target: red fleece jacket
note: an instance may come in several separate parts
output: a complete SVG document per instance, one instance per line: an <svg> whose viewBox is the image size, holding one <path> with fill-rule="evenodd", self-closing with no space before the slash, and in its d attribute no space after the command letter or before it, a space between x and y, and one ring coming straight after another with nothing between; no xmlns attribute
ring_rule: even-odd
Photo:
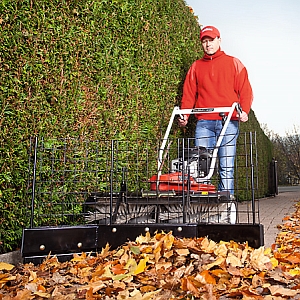
<svg viewBox="0 0 300 300"><path fill-rule="evenodd" d="M230 106L235 102L239 102L243 110L248 114L252 104L253 98L252 89L248 78L248 74L246 69L242 63L237 58L227 55L223 51L219 50L213 55L206 55L201 59L194 62L188 72L184 83L182 100L181 105L181 109L190 108L217 107L225 107ZM210 113L208 114L200 114L196 115L197 119L217 120L222 118L217 114Z"/></svg>

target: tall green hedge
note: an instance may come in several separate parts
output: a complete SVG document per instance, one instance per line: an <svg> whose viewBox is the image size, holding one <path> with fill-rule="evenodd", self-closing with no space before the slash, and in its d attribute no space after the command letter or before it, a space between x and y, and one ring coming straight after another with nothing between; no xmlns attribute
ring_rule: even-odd
<svg viewBox="0 0 300 300"><path fill-rule="evenodd" d="M34 0L3 0L0 4L0 76L1 82L0 104L0 146L1 150L0 177L0 230L1 252L14 248L19 245L23 226L28 226L26 194L28 187L28 141L30 136L57 137L70 137L87 136L91 139L136 139L141 137L156 138L162 134L169 120L169 113L180 100L183 81L187 70L194 60L201 57L202 53L199 37L200 28L195 17L183 0ZM257 123L248 122L251 129L262 131ZM263 138L260 142L264 144L269 142ZM268 160L268 154L264 158L264 163Z"/></svg>

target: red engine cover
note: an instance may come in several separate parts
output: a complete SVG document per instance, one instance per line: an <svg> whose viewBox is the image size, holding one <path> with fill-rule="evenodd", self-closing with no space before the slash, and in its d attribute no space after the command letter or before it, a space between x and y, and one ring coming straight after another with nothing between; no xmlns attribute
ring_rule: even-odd
<svg viewBox="0 0 300 300"><path fill-rule="evenodd" d="M186 192L188 189L188 185L187 174L185 174L184 179L184 186L183 183L183 177L181 172L173 172L175 173L164 174L160 175L158 187L159 192L160 191L173 191L178 192L183 191L183 187ZM190 182L190 191L194 191L201 192L199 191L210 192L216 192L216 190L215 186L211 184L197 183L192 176L191 178L190 176L189 184ZM149 180L150 184L150 190L155 191L157 190L157 175L153 175Z"/></svg>

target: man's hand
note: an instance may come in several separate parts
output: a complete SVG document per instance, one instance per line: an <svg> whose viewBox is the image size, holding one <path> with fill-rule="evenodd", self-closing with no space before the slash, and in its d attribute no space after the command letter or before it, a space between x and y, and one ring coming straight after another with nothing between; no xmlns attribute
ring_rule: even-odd
<svg viewBox="0 0 300 300"><path fill-rule="evenodd" d="M180 116L178 119L178 125L182 127L186 126L188 122L188 116L186 115L182 115L182 119Z"/></svg>
<svg viewBox="0 0 300 300"><path fill-rule="evenodd" d="M243 112L239 115L238 113L237 116L238 117L239 117L241 122L245 122L248 121L248 114L246 112L242 111Z"/></svg>

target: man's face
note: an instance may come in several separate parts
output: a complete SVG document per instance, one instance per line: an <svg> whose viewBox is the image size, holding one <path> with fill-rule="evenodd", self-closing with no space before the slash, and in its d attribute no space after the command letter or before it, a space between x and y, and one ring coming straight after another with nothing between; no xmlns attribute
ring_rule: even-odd
<svg viewBox="0 0 300 300"><path fill-rule="evenodd" d="M201 40L204 51L206 54L211 55L217 52L220 47L221 39L217 37L214 39L210 37L203 37L203 39Z"/></svg>

